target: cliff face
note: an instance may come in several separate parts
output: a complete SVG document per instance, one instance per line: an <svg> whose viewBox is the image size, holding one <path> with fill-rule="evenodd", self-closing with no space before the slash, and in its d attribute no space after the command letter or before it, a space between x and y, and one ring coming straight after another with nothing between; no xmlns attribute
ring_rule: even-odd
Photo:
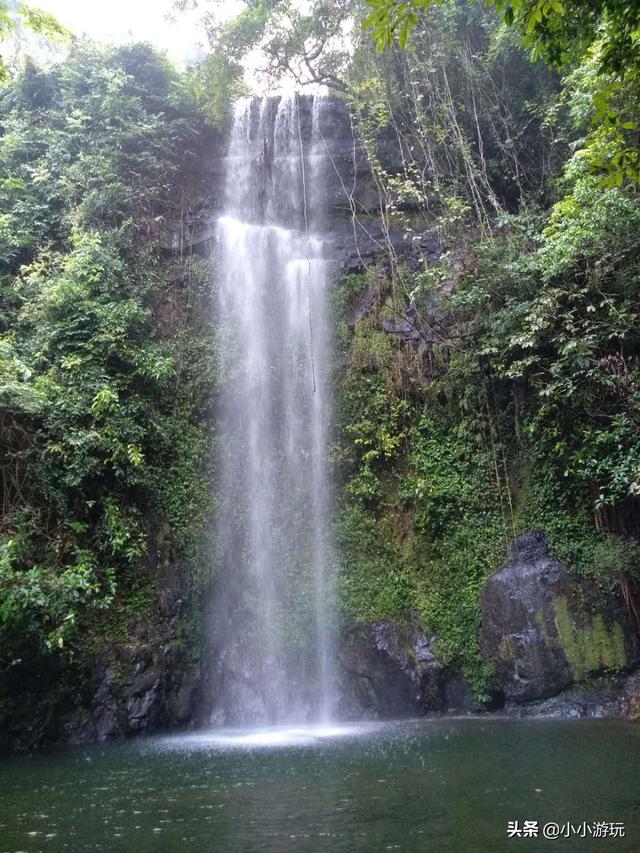
<svg viewBox="0 0 640 853"><path fill-rule="evenodd" d="M519 536L511 545L510 560L485 583L482 596L481 652L484 662L496 671L493 691L483 709L519 717L599 717L636 716L640 696L637 667L640 660L639 628L620 592L604 599L593 585L571 576L562 562L550 553L546 535L541 530ZM344 677L342 688L343 713L356 719L361 714L385 717L446 713L463 714L480 710L467 681L450 667L438 661L438 636L431 636L417 614L409 614L402 622L378 622L356 626L346 633L338 653Z"/></svg>
<svg viewBox="0 0 640 853"><path fill-rule="evenodd" d="M624 586L625 547L632 556L634 542L622 543L595 530L588 509L580 516L563 499L555 471L527 461L519 441L500 436L499 457L491 436L474 435L459 414L470 400L452 395L448 382L450 347L455 347L455 327L436 290L418 305L397 294L385 273L348 276L339 283L339 345L336 378L338 431L335 455L341 480L337 517L341 556L340 599L347 618L339 655L343 676L344 713L354 717L361 713L385 716L489 710L515 715L599 716L633 714L637 703L638 627L633 591ZM470 426L476 431L483 412Z"/></svg>
<svg viewBox="0 0 640 853"><path fill-rule="evenodd" d="M633 713L637 705L637 677L626 675L638 664L638 629L621 594L600 596L550 553L544 535L533 534L517 539L506 564L496 543L500 536L480 517L487 543L481 569L472 580L471 604L465 597L464 642L479 644L472 673L447 646L449 639L431 625L428 614L442 615L448 597L457 606L458 589L447 585L458 569L457 559L466 560L462 538L437 564L423 541L436 540L465 513L486 512L464 504L464 482L473 483L480 463L465 461L449 443L453 430L445 425L442 435L418 419L430 415L422 393L442 368L434 357L436 348L446 349L448 316L439 307L437 294L418 311L411 300L399 304L388 277L391 264L422 272L441 257L442 246L428 228L415 227L411 235L381 219L379 190L343 105L337 99L325 113L322 131L331 162L326 188L329 213L322 229L336 268L336 297L356 280L336 313L337 336L343 336L335 367L341 449L337 473L343 489L337 510L345 579L342 585L343 628L338 650L344 717L471 712L484 690L484 706L517 714L595 715ZM193 564L172 559L155 540L148 545L146 594L133 617L129 614L111 629L87 632L88 648L79 667L58 660L42 680L5 680L13 700L0 703L0 746L26 748L53 742L75 743L123 737L192 724L200 720L207 644L201 625L210 578L195 582ZM165 215L154 238L162 258L164 283L153 305L154 325L160 337L181 334L187 342L178 355L186 375L199 342L190 349L191 334L210 313L211 257L215 258L215 218L220 210L226 140L210 133L200 146L202 171L193 175L179 205ZM214 421L215 381L203 390L191 374L189 381L207 401L200 419ZM418 444L426 455L439 441L449 455L432 467L416 457ZM396 147L388 144L386 169L399 170ZM438 592L438 608L419 594L430 585ZM455 474L452 486L438 477L448 465ZM362 448L375 454L373 466L361 460ZM192 287L197 267L200 284L195 307ZM309 104L302 98L302 121L309 121ZM482 691L473 681L484 666ZM355 576L353 564L362 560L362 577ZM582 686L599 677L598 689ZM418 548L415 527L423 538Z"/></svg>
<svg viewBox="0 0 640 853"><path fill-rule="evenodd" d="M409 236L401 225L383 219L380 212L385 201L373 174L365 152L357 139L352 119L344 103L336 97L328 97L319 117L319 132L329 163L323 173L322 204L327 210L319 230L327 243L326 256L333 259L339 274L361 271L368 266L387 267L392 259L396 265L405 263L415 268L440 256L442 249L435 235L426 227ZM215 218L221 211L227 141L223 136L211 140L207 153L209 160L206 169L211 183L199 198L191 199L186 217L165 222L161 242L166 251L177 252L186 239L199 251L208 252L215 235ZM310 134L312 99L301 95L298 101L301 136L306 139ZM383 167L393 173L402 171L402 163L398 147L388 143ZM271 169L270 158L273 153L266 148L261 167L267 175ZM314 168L309 159L304 165L308 173ZM389 198L388 202L398 203L398 198ZM272 98L274 110L279 98Z"/></svg>

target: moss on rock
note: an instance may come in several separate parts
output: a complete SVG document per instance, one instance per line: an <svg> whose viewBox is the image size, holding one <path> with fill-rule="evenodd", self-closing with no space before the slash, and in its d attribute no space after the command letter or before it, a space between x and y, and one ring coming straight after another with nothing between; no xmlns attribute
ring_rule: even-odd
<svg viewBox="0 0 640 853"><path fill-rule="evenodd" d="M582 625L572 616L567 598L560 595L554 597L554 617L560 641L576 680L582 680L590 674L603 670L619 671L625 669L628 665L622 625L617 621L608 629L601 613L594 614L592 618L585 619Z"/></svg>

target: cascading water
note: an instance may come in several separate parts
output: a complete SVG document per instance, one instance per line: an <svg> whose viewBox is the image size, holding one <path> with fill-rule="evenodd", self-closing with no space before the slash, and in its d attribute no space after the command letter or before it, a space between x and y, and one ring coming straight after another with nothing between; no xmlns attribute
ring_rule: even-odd
<svg viewBox="0 0 640 853"><path fill-rule="evenodd" d="M292 97L243 100L236 105L228 154L223 215L218 220L219 271L218 304L222 341L218 468L217 573L212 629L214 660L214 720L241 724L319 721L330 718L334 687L332 674L330 489L326 468L328 398L326 389L329 352L326 311L329 262L323 257L323 243L318 234L322 223L324 152L319 128L325 99Z"/></svg>

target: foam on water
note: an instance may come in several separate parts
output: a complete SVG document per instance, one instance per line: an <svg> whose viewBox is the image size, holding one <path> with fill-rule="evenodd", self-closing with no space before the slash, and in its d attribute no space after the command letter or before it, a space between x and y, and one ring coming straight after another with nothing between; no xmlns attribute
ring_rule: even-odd
<svg viewBox="0 0 640 853"><path fill-rule="evenodd" d="M300 726L278 726L259 728L222 728L159 739L155 742L166 748L206 748L237 749L274 748L315 745L322 742L367 735L377 732L385 727L385 723L375 722L361 722L346 724L324 724Z"/></svg>

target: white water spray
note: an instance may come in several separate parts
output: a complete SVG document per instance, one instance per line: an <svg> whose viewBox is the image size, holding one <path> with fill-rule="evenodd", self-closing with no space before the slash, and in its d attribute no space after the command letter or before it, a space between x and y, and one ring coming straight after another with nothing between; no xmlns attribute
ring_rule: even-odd
<svg viewBox="0 0 640 853"><path fill-rule="evenodd" d="M217 522L217 586L212 628L216 663L214 707L216 720L252 724L329 720L334 692L332 660L330 490L327 472L328 373L327 286L329 267L318 232L323 219L322 188L324 156L319 134L323 99L294 97L245 100L236 105L227 161L224 212L217 222L219 251L218 306L222 338L218 470L216 488L220 501Z"/></svg>

